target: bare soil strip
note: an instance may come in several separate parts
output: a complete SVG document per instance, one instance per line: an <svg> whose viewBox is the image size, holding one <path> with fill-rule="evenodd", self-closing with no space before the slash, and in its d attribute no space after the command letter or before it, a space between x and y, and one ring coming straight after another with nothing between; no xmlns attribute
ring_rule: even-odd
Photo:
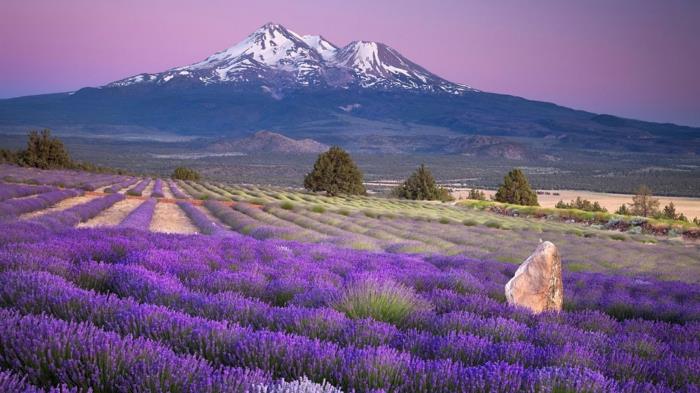
<svg viewBox="0 0 700 393"><path fill-rule="evenodd" d="M65 199L50 207L46 209L36 211L23 214L19 218L23 220L35 218L51 212L61 211L72 207L89 201L97 197L93 195L82 195L84 196L79 196Z"/></svg>
<svg viewBox="0 0 700 393"><path fill-rule="evenodd" d="M172 194L171 190L167 181L163 180L162 185L162 189L164 197L168 199L175 199L173 194Z"/></svg>
<svg viewBox="0 0 700 393"><path fill-rule="evenodd" d="M156 205L153 217L150 226L150 231L155 232L186 234L191 234L199 232L197 229L192 223L183 211L177 205L168 203L160 203L160 201Z"/></svg>
<svg viewBox="0 0 700 393"><path fill-rule="evenodd" d="M155 184L155 180L153 179L151 179L151 180L144 190L142 194L142 195L147 197L151 197L152 192Z"/></svg>
<svg viewBox="0 0 700 393"><path fill-rule="evenodd" d="M128 198L114 204L114 205L100 213L100 214L84 223L80 223L77 227L117 226L130 212L142 203L141 199L132 198Z"/></svg>

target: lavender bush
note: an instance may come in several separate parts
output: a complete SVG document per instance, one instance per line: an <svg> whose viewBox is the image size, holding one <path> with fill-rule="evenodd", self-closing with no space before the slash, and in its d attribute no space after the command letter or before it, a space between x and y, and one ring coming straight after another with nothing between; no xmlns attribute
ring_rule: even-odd
<svg viewBox="0 0 700 393"><path fill-rule="evenodd" d="M119 227L126 228L131 228L148 230L152 219L157 201L155 198L149 198L132 211L123 219L119 225Z"/></svg>
<svg viewBox="0 0 700 393"><path fill-rule="evenodd" d="M228 231L229 236L174 236L120 229L55 229L18 222L4 222L0 230L0 307L18 314L2 314L15 331L0 346L0 367L18 376L33 376L24 382L44 389L67 383L70 387L99 386L59 377L95 361L92 355L46 364L29 361L28 351L48 351L39 340L25 349L17 347L29 332L22 327L26 320L37 326L51 325L57 333L45 342L71 343L76 355L101 343L125 349L124 339L145 348L155 345L177 364L189 355L211 366L197 368L218 382L218 368L233 368L240 381L259 380L246 388L268 391L353 391L444 392L481 390L488 391L690 392L697 388L700 363L700 289L691 284L566 271L567 311L536 316L503 303L503 286L515 270L515 265L464 258L360 252L323 244L315 245L273 240L260 241ZM141 382L151 380L161 363L154 363L137 376ZM65 333L65 326L89 326L90 334ZM167 377L159 388L183 387L181 379ZM351 307L340 312L334 309L344 298ZM182 203L183 209L204 214L195 207ZM200 376L188 374L188 381L199 381Z"/></svg>
<svg viewBox="0 0 700 393"><path fill-rule="evenodd" d="M47 208L65 199L83 194L82 192L77 190L57 190L55 191L50 191L33 197L18 199L11 199L0 202L0 219L7 218L16 217L22 214Z"/></svg>
<svg viewBox="0 0 700 393"><path fill-rule="evenodd" d="M163 188L163 183L161 179L156 179L154 183L153 192L152 190L151 197L156 198L162 198L164 197Z"/></svg>
<svg viewBox="0 0 700 393"><path fill-rule="evenodd" d="M53 187L49 186L38 186L18 184L0 184L0 202L4 201L8 199L22 197L39 194L45 193L57 190Z"/></svg>
<svg viewBox="0 0 700 393"><path fill-rule="evenodd" d="M141 196L143 192L148 185L150 183L151 179L147 178L138 183L137 185L126 191L127 195L137 196Z"/></svg>
<svg viewBox="0 0 700 393"><path fill-rule="evenodd" d="M116 193L123 189L132 185L138 181L138 179L136 178L130 178L115 184L107 188L105 188L104 192L109 193Z"/></svg>
<svg viewBox="0 0 700 393"><path fill-rule="evenodd" d="M174 181L170 180L168 182L171 192L176 199L189 199L189 197L178 188Z"/></svg>
<svg viewBox="0 0 700 393"><path fill-rule="evenodd" d="M112 194L83 203L64 210L45 214L34 220L44 226L56 229L64 227L72 227L81 222L84 222L96 216L101 212L124 198L123 194Z"/></svg>
<svg viewBox="0 0 700 393"><path fill-rule="evenodd" d="M201 233L209 235L222 236L230 235L230 232L212 220L204 213L195 206L187 202L182 201L178 201L177 204L186 214L198 229Z"/></svg>

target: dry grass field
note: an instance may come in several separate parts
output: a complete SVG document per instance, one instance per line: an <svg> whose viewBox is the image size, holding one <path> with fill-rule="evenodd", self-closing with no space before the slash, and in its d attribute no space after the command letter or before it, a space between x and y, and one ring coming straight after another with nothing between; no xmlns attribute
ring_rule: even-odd
<svg viewBox="0 0 700 393"><path fill-rule="evenodd" d="M619 208L623 203L630 204L632 200L633 195L629 194L617 194L596 192L577 190L538 190L538 192L550 193L550 195L544 194L538 195L538 201L542 207L552 208L561 200L568 202L579 197L593 201L597 201L602 206L613 212ZM673 202L677 211L684 214L690 219L696 217L700 217L700 198L682 197L669 197L659 196L661 208L671 202ZM452 192L456 199L464 199L468 194L469 190L460 189ZM488 197L495 194L495 190L483 190ZM560 195L553 195L557 193Z"/></svg>

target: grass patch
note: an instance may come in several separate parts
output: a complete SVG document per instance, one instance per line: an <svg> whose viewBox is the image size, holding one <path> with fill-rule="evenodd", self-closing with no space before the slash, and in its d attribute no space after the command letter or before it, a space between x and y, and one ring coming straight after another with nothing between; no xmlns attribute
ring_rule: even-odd
<svg viewBox="0 0 700 393"><path fill-rule="evenodd" d="M373 218L378 218L379 214L375 212L367 210L366 210L362 212L366 217Z"/></svg>
<svg viewBox="0 0 700 393"><path fill-rule="evenodd" d="M293 210L294 208L294 204L288 201L287 201L280 203L280 207L285 210Z"/></svg>
<svg viewBox="0 0 700 393"><path fill-rule="evenodd" d="M315 213L324 213L326 210L323 206L319 205L314 205L310 210Z"/></svg>
<svg viewBox="0 0 700 393"><path fill-rule="evenodd" d="M501 229L503 226L500 222L492 220L488 220L483 224L487 227L492 228Z"/></svg>
<svg viewBox="0 0 700 393"><path fill-rule="evenodd" d="M520 259L516 257L510 257L500 256L495 259L501 262L515 264L520 264L523 260Z"/></svg>
<svg viewBox="0 0 700 393"><path fill-rule="evenodd" d="M462 224L466 226L474 226L478 225L478 222L476 220L470 219L466 219L462 221Z"/></svg>
<svg viewBox="0 0 700 393"><path fill-rule="evenodd" d="M619 234L614 234L610 235L610 238L614 240L622 241L626 241L627 239L627 237L623 235Z"/></svg>
<svg viewBox="0 0 700 393"><path fill-rule="evenodd" d="M371 318L376 320L394 324L399 324L412 314L418 311L428 309L430 305L418 297L412 288L403 285L390 280L381 280L377 278L368 278L354 283L347 287L342 295L332 304L335 309L346 314L350 318L356 319Z"/></svg>
<svg viewBox="0 0 700 393"><path fill-rule="evenodd" d="M447 224L451 223L451 220L448 218L444 217L440 217L438 221L439 223L443 224Z"/></svg>
<svg viewBox="0 0 700 393"><path fill-rule="evenodd" d="M572 272L576 272L587 271L589 267L581 263L571 263L564 266L565 269Z"/></svg>

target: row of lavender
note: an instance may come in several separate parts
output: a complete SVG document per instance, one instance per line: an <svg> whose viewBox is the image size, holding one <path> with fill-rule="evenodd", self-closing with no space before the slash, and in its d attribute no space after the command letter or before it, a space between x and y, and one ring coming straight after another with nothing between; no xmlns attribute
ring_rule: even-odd
<svg viewBox="0 0 700 393"><path fill-rule="evenodd" d="M396 254L358 252L331 246L254 239L227 231L225 236L193 237L157 235L125 228L53 232L59 224L5 223L0 234L0 301L9 311L2 316L0 367L28 377L27 382L42 388L79 383L66 376L82 365L82 387L92 386L98 372L100 383L137 383L152 387L157 376L164 376L157 385L160 390L221 391L222 375L236 375L239 391L277 379L327 381L347 391L455 392L462 391L626 391L696 391L700 374L700 288L675 282L642 281L617 276L565 272L567 312L537 316L503 304L503 284L513 273L515 266L456 257L421 257ZM366 293L394 293L408 305L404 312L364 316L346 302L352 295ZM131 355L148 359L133 380L123 381L110 364L130 367ZM210 234L222 233L201 211L182 205L195 222L210 229ZM61 359L37 358L32 354L49 352L73 344L74 352L54 354ZM126 355L112 362L114 355L99 352L108 347L124 348ZM183 379L170 375L170 367L186 367ZM35 339L47 331L59 332L49 340ZM155 354L164 353L162 363Z"/></svg>
<svg viewBox="0 0 700 393"><path fill-rule="evenodd" d="M21 183L41 185L49 185L57 187L79 189L87 191L93 191L99 188L124 181L128 178L124 176L108 174L99 174L80 171L66 170L46 170L8 165L0 165L0 180L7 183Z"/></svg>

